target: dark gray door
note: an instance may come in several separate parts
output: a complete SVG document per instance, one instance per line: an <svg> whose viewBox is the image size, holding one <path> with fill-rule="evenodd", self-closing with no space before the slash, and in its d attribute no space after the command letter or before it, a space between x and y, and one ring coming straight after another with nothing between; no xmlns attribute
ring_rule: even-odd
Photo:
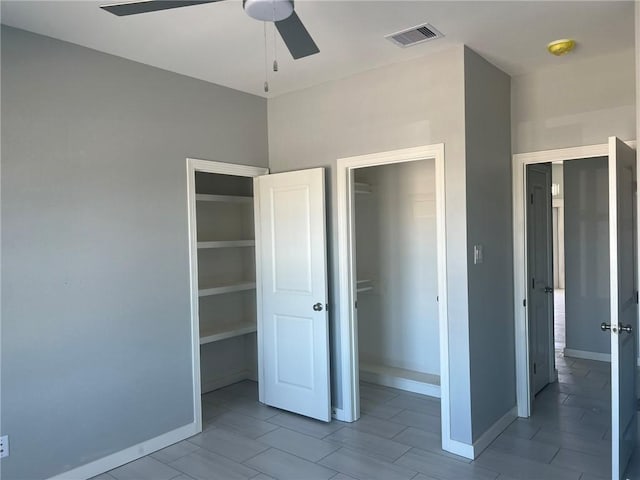
<svg viewBox="0 0 640 480"><path fill-rule="evenodd" d="M551 164L527 165L527 251L529 346L530 382L532 394L536 394L549 383L554 368L553 343L553 241L552 218Z"/></svg>

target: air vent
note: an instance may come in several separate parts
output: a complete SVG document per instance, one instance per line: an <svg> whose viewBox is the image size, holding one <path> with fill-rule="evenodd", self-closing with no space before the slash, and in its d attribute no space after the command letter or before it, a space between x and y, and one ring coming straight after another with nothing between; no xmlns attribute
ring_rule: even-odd
<svg viewBox="0 0 640 480"><path fill-rule="evenodd" d="M405 47L412 46L424 42L444 37L442 33L429 24L422 24L412 28L384 36L397 45L404 48Z"/></svg>

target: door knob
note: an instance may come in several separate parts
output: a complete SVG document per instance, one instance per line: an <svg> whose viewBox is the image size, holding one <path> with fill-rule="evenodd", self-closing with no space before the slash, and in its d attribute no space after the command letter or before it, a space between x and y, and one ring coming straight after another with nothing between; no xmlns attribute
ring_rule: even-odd
<svg viewBox="0 0 640 480"><path fill-rule="evenodd" d="M631 324L626 325L622 324L620 324L619 329L621 332L623 331L627 333L632 333L633 329Z"/></svg>
<svg viewBox="0 0 640 480"><path fill-rule="evenodd" d="M600 327L602 331L610 330L614 333L618 333L618 327L619 326L615 325L608 324L604 322L602 323L601 323Z"/></svg>
<svg viewBox="0 0 640 480"><path fill-rule="evenodd" d="M552 288L554 287L546 286L544 290L545 293L553 293L554 289Z"/></svg>
<svg viewBox="0 0 640 480"><path fill-rule="evenodd" d="M323 304L319 302L313 305L313 310L316 311L322 311L323 309Z"/></svg>

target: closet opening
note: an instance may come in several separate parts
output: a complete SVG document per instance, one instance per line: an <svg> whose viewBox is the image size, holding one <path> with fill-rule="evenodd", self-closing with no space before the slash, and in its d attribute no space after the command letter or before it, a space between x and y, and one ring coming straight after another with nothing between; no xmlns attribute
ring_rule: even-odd
<svg viewBox="0 0 640 480"><path fill-rule="evenodd" d="M450 438L449 407L449 368L446 263L444 145L438 144L340 159L337 163L338 235L340 287L340 324L342 407L334 410L334 418L346 421L356 421L363 415L399 422L417 428L423 443L427 441L439 448L464 455L468 454Z"/></svg>
<svg viewBox="0 0 640 480"><path fill-rule="evenodd" d="M436 206L435 197L435 161L428 160L359 168L354 171L355 200L354 205L356 287L359 374L361 383L380 385L440 398L439 336L438 311ZM368 410L361 394L361 412Z"/></svg>
<svg viewBox="0 0 640 480"><path fill-rule="evenodd" d="M191 159L187 159L190 250L192 330L194 358L194 408L200 429L209 420L206 408L203 415L202 395L245 380L257 381L257 332L256 278L253 177L268 173L268 169Z"/></svg>

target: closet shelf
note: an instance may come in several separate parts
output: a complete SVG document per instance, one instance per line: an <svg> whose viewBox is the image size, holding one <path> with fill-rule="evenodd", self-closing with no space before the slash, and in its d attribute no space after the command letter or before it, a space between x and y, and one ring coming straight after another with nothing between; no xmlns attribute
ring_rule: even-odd
<svg viewBox="0 0 640 480"><path fill-rule="evenodd" d="M370 194L372 193L372 189L371 185L366 183L360 182L354 182L354 189L356 194Z"/></svg>
<svg viewBox="0 0 640 480"><path fill-rule="evenodd" d="M356 283L356 292L359 293L365 292L374 290L372 284L371 286L372 280L368 279L364 279L362 280L357 280Z"/></svg>
<svg viewBox="0 0 640 480"><path fill-rule="evenodd" d="M256 282L239 282L237 283L220 285L207 288L201 288L198 293L199 297L217 295L248 290L252 290L256 288Z"/></svg>
<svg viewBox="0 0 640 480"><path fill-rule="evenodd" d="M253 197L247 196L225 195L201 194L196 194L195 196L197 201L219 202L226 203L230 203L253 204Z"/></svg>
<svg viewBox="0 0 640 480"><path fill-rule="evenodd" d="M201 328L200 335L200 345L216 342L226 339L244 335L258 331L257 330L256 324L251 322L236 322L238 323L228 324L212 327Z"/></svg>
<svg viewBox="0 0 640 480"><path fill-rule="evenodd" d="M200 249L223 248L246 247L251 247L255 246L255 240L234 240L230 241L201 241L197 243L197 248Z"/></svg>

